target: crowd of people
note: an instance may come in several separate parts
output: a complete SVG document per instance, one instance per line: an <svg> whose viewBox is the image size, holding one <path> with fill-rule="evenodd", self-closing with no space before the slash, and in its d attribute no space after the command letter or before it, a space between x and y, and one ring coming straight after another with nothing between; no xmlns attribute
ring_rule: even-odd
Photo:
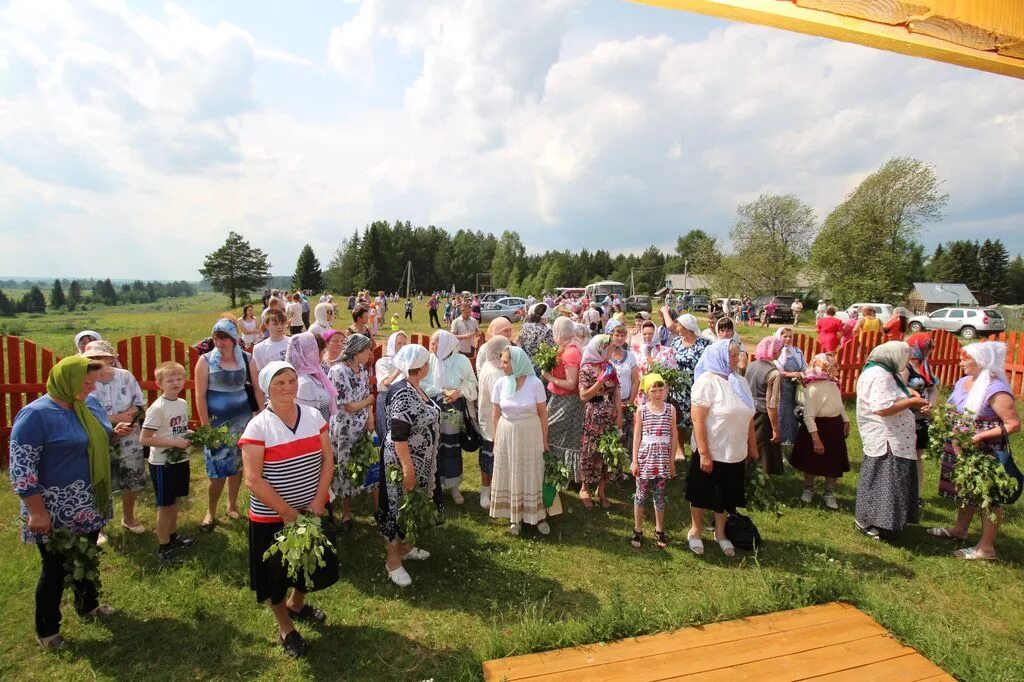
<svg viewBox="0 0 1024 682"><path fill-rule="evenodd" d="M545 491L545 456L563 463L583 508L612 507L607 485L620 476L633 476L633 527L625 539L642 548L647 501L654 509L654 543L663 549L671 543L665 520L667 482L683 469L691 519L686 545L696 555L705 554L706 516L715 542L727 557L737 552L725 529L729 515L747 506L747 480L751 466L770 476L785 476L787 460L803 479L802 502L812 504L820 478L824 507L837 511L836 481L851 470L847 441L851 428L839 389L836 351L845 333L832 307L821 311L817 324L822 353L806 359L786 326L747 349L731 316L721 316L703 331L697 318L668 306L628 319L614 300L581 304L532 298L520 329L502 317L481 328L477 298L425 301L432 327L445 317L424 348L396 323L379 343L377 334L391 304L412 318L411 300L365 292L349 296L345 312L325 293L311 311L307 293L268 291L258 318L251 306L216 319L194 372L196 423L230 429L238 444L203 449L209 503L198 530L214 532L226 486L225 516L236 520L241 482L248 488L250 583L258 602L271 606L284 652L300 657L307 648L293 621L324 622L324 612L306 602L306 592L326 588L338 579L337 556L329 556L309 586L288 578L279 557L264 557L277 532L303 514L323 515L339 533L352 530L352 498L372 495L375 522L385 544L385 575L401 588L413 582L406 564L431 558L429 550L408 543L399 513L405 493L419 488L438 510L464 504L464 452L476 452L481 481L479 505L517 536L528 530L547 536L562 508L562 498ZM10 439L10 478L23 506L23 539L38 546L42 561L35 606L37 640L46 649L60 648L60 604L66 569L47 544L48 533L60 527L99 543L119 492L122 528L134 534L147 532L136 514L147 466L157 505L155 554L164 564L181 561L198 541L178 531L180 500L189 495L190 461L170 456L190 445L185 367L166 361L155 370L161 396L147 407L135 376L119 367L115 348L88 329L74 337L79 354L58 362L47 380L47 393L18 412ZM903 338L906 324L882 325L867 310L852 332L881 331L890 339L873 349L857 383L856 420L863 447L853 523L869 538L883 537L919 520L929 413L939 399L939 385L927 362L932 343L926 333ZM1008 448L1007 436L1021 429L1015 399L1005 373L1006 345L983 341L962 348L963 377L952 389L949 407L976 415L975 441L994 456ZM966 539L978 501L960 499L952 475L958 461L951 447L942 461L941 494L963 503L953 525L926 531L937 538ZM345 465L364 433L373 438L380 457L362 482L344 476ZM1000 511L983 515L980 541L955 553L963 559L993 559ZM76 611L91 618L111 613L88 580L73 581ZM603 441L617 438L629 461L624 469L609 465ZM389 465L401 470L401 482L383 476ZM554 353L553 366L539 360Z"/></svg>

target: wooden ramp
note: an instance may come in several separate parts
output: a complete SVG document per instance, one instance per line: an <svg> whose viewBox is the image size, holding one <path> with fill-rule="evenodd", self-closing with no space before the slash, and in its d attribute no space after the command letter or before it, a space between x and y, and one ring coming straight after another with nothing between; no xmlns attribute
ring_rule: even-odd
<svg viewBox="0 0 1024 682"><path fill-rule="evenodd" d="M884 628L858 609L843 603L829 604L741 619L609 643L487 661L482 665L485 681L516 680L721 680L725 681L752 680L759 682L800 680L865 682L872 680L899 681L950 680L954 679L915 650L898 642Z"/></svg>

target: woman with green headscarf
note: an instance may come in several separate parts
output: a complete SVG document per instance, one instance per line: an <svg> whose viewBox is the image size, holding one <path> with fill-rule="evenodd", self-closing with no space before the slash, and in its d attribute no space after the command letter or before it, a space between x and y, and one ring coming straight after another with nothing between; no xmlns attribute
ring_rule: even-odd
<svg viewBox="0 0 1024 682"><path fill-rule="evenodd" d="M929 403L904 385L901 374L910 359L910 347L904 341L891 341L877 346L870 354L857 383L857 421L864 452L858 484L855 515L855 526L867 536L878 539L881 531L898 532L909 523L916 523L919 518L919 494L916 465L916 446L914 409L926 409Z"/></svg>
<svg viewBox="0 0 1024 682"><path fill-rule="evenodd" d="M508 346L501 354L501 367L505 376L494 384L491 395L492 409L492 429L494 441L494 458L490 496L490 517L510 519L509 533L519 535L522 523L535 525L539 533L546 536L551 530L545 519L548 515L543 500L544 466L543 453L547 450L548 438L547 398L543 383L536 377L530 357L522 348Z"/></svg>
<svg viewBox="0 0 1024 682"><path fill-rule="evenodd" d="M104 364L79 356L65 358L51 370L46 386L48 393L17 412L10 439L10 476L15 493L21 498L21 516L27 519L22 535L23 541L37 544L42 558L42 568L35 595L35 626L38 643L45 649L58 649L64 645L59 633L61 620L60 605L64 589L65 572L62 555L47 550L48 535L52 529L65 528L95 544L99 533L111 516L111 474L110 443L113 434L123 435L130 431L132 425L122 422L113 430L98 400L91 394ZM99 603L98 587L91 581L83 580L73 583L75 609L81 616L108 616L114 610Z"/></svg>

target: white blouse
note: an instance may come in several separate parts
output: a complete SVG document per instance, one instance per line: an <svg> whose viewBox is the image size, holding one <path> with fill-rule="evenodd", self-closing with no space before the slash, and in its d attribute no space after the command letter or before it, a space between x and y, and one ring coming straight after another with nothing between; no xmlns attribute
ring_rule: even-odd
<svg viewBox="0 0 1024 682"><path fill-rule="evenodd" d="M746 404L737 394L726 379L712 372L706 372L694 382L691 391L691 405L709 408L705 423L707 430L707 439L712 460L725 463L735 463L744 461L748 454L748 438L750 424L754 414L754 408ZM697 450L695 436L692 440L693 449Z"/></svg>
<svg viewBox="0 0 1024 682"><path fill-rule="evenodd" d="M861 373L856 386L857 398L856 404L858 428L865 456L874 457L885 456L890 449L895 457L917 460L916 449L915 424L913 413L909 408L890 416L880 416L876 412L889 408L897 401L907 397L900 389L891 374L881 367L870 367Z"/></svg>

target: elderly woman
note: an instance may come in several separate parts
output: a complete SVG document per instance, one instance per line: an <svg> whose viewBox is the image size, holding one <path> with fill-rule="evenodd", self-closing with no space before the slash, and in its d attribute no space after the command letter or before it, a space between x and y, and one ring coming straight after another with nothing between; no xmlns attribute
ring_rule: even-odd
<svg viewBox="0 0 1024 682"><path fill-rule="evenodd" d="M530 307L528 314L517 337L517 345L526 352L533 362L536 355L542 344L557 345L553 332L553 327L549 327L545 322L545 317L548 309L545 303L537 303ZM540 378L541 374L538 369L537 374Z"/></svg>
<svg viewBox="0 0 1024 682"><path fill-rule="evenodd" d="M81 355L85 350L90 342L102 340L102 336L97 332L90 330L82 330L74 338L74 345L76 350L76 354Z"/></svg>
<svg viewBox="0 0 1024 682"><path fill-rule="evenodd" d="M806 361L801 349L793 345L793 332L791 328L783 326L776 331L775 336L781 340L783 344L775 364L779 371L782 379L779 407L779 428L782 443L787 449L791 448L796 438L799 425L799 420L796 414L796 382L800 381L806 368Z"/></svg>
<svg viewBox="0 0 1024 682"><path fill-rule="evenodd" d="M766 473L770 475L781 475L785 473L781 443L780 414L781 376L776 364L783 347L783 340L775 336L762 338L755 349L755 361L749 364L745 375L754 401L755 409L753 422L759 457Z"/></svg>
<svg viewBox="0 0 1024 682"><path fill-rule="evenodd" d="M899 532L907 523L917 523L919 516L919 493L916 469L915 430L913 409L927 409L928 401L908 390L901 376L910 356L909 346L903 342L887 342L876 347L868 356L868 361L857 382L857 412L858 428L864 451L858 485L855 516L856 527L867 536L878 539L881 531Z"/></svg>
<svg viewBox="0 0 1024 682"><path fill-rule="evenodd" d="M353 484L344 472L345 465L351 455L352 448L362 434L373 429L372 408L375 400L370 391L370 379L366 365L372 353L371 339L361 334L353 334L347 337L340 361L330 369L329 378L335 392L336 408L330 419L330 437L337 468L332 486L335 496L342 498L342 510L341 527L345 532L351 531L353 526L351 515L351 497L363 490L361 485Z"/></svg>
<svg viewBox="0 0 1024 682"><path fill-rule="evenodd" d="M233 320L224 317L215 323L212 330L214 349L200 357L195 370L195 393L198 416L201 425L217 427L227 425L232 433L241 435L255 410L250 404L246 383L251 383L258 408L264 404L264 396L259 386L255 362L241 348L237 326ZM207 475L210 480L208 491L208 510L200 526L202 532L211 532L216 522L216 509L226 481L228 485L227 517L238 520L237 501L241 480L241 452L237 446L223 446L215 449L207 447L204 451Z"/></svg>
<svg viewBox="0 0 1024 682"><path fill-rule="evenodd" d="M444 418L441 423L441 443L438 455L438 469L441 489L450 490L453 501L458 505L463 504L464 498L459 490L463 475L463 453L461 443L465 419L469 411L475 411L475 402L477 398L477 380L468 357L457 352L458 340L449 332L440 329L432 335L430 343L431 356L429 371L422 383L423 391L442 408Z"/></svg>
<svg viewBox="0 0 1024 682"><path fill-rule="evenodd" d="M791 455L791 464L804 474L804 489L800 500L807 505L813 501L815 477L825 477L823 501L828 509L839 509L835 494L838 478L850 470L846 441L850 428L843 402L837 377L838 369L831 354L819 354L814 357L803 376L804 396L804 418Z"/></svg>
<svg viewBox="0 0 1024 682"><path fill-rule="evenodd" d="M507 318L499 317L489 323L485 333L485 342L499 336L503 337L512 343L514 330L512 324ZM484 366L486 361L478 351L475 362L475 369L478 375ZM543 328L547 329L546 324Z"/></svg>
<svg viewBox="0 0 1024 682"><path fill-rule="evenodd" d="M590 508L592 504L590 488L596 485L598 497L602 507L608 509L611 505L606 495L606 485L608 478L608 470L597 448L600 437L609 429L621 430L623 426L622 406L616 373L609 359L612 348L611 336L601 334L592 338L582 356L579 379L579 398L585 405L582 440L580 447L580 476L581 480L580 499L584 507Z"/></svg>
<svg viewBox="0 0 1024 682"><path fill-rule="evenodd" d="M287 362L273 361L261 370L258 379L261 389L269 398L269 407L250 420L239 442L243 453L246 483L250 491L248 544L249 544L250 588L256 592L257 603L268 603L278 626L278 639L288 657L297 658L306 654L307 644L294 627L294 619L319 624L326 622L326 613L304 602L307 591L322 590L338 581L337 554L329 552L322 558L326 564L309 576L303 574L301 583L289 578L279 554L266 559L265 553L275 541L276 534L303 513L323 515L334 465L326 422L318 409L301 404L296 399L300 383L296 372ZM307 587L305 577L313 584Z"/></svg>
<svg viewBox="0 0 1024 682"><path fill-rule="evenodd" d="M634 340L632 349L635 356L639 374L643 375L650 372L653 365L657 364L674 369L677 365L674 352L670 346L666 346L660 343L656 333L657 328L653 321L645 320L641 322L638 336ZM669 329L674 332L675 323L669 319Z"/></svg>
<svg viewBox="0 0 1024 682"><path fill-rule="evenodd" d="M95 543L99 532L110 517L111 475L110 440L112 431L103 408L91 394L104 367L102 363L75 356L60 361L50 372L46 385L46 394L20 410L15 418L10 440L10 477L14 491L21 499L21 516L28 520L22 531L23 542L37 544L41 557L41 571L35 592L35 629L38 643L46 650L63 649L64 643L59 633L61 620L60 606L66 577L63 555L48 550L48 535L52 529L66 529ZM98 588L92 581L79 580L72 583L76 611L82 616L108 616L114 612L111 607L100 604ZM126 435L130 428L129 423L120 423L113 432Z"/></svg>
<svg viewBox="0 0 1024 682"><path fill-rule="evenodd" d="M569 318L559 317L553 323L553 335L558 351L555 367L550 371L541 371L541 379L547 381L547 388L550 395L548 403L548 435L551 452L565 463L573 480L579 481L580 451L584 413L584 407L578 392L579 373L582 356L580 348L576 343L576 326Z"/></svg>
<svg viewBox="0 0 1024 682"><path fill-rule="evenodd" d="M726 317L722 317L715 323L715 337L719 340L734 340L738 343L739 352L737 368L737 372L740 376L744 375L749 359L742 340L736 332L732 318Z"/></svg>
<svg viewBox="0 0 1024 682"><path fill-rule="evenodd" d="M327 372L335 364L341 361L341 356L344 346L346 337L343 331L339 330L329 329L321 337L324 344L324 350L322 354L322 362Z"/></svg>
<svg viewBox="0 0 1024 682"><path fill-rule="evenodd" d="M543 454L547 449L548 420L544 385L534 374L532 364L524 350L508 345L501 353L500 362L505 376L494 384L491 390L492 424L494 443L494 473L490 504L490 517L510 519L510 534L519 535L522 523L535 525L539 534L546 535L550 533L543 497L544 467Z"/></svg>
<svg viewBox="0 0 1024 682"><path fill-rule="evenodd" d="M623 407L623 441L628 452L632 452L633 430L633 410L627 406L635 406L640 386L640 372L637 359L627 345L626 327L619 320L611 319L606 326L606 333L611 336L611 348L608 359L615 370L619 388L620 401Z"/></svg>
<svg viewBox="0 0 1024 682"><path fill-rule="evenodd" d="M835 317L837 311L834 306L830 306L825 309L824 314L818 317L816 321L817 341L825 353L835 352L839 348L843 326L843 322Z"/></svg>
<svg viewBox="0 0 1024 682"><path fill-rule="evenodd" d="M688 545L695 554L704 554L704 547L701 535L705 510L714 512L714 536L725 556L734 556L735 548L725 535L726 512L746 506L745 487L745 461L759 458L753 423L755 408L748 384L737 372L740 354L738 341L726 339L714 343L707 348L695 369L695 379L691 391L691 409L694 433L692 442L693 452L686 481L686 496L691 508L691 527L688 533Z"/></svg>
<svg viewBox="0 0 1024 682"><path fill-rule="evenodd" d="M702 336L697 319L692 314L683 314L673 321L669 310L663 308L661 312L666 325L671 325L671 330L675 335L670 345L676 368L687 376L691 385L695 369L703 352L712 342ZM682 390L670 389L669 401L676 406L679 449L684 450L686 444L691 441L692 431L692 424L690 394L692 387L688 386Z"/></svg>
<svg viewBox="0 0 1024 682"><path fill-rule="evenodd" d="M500 335L493 337L482 346L477 359L483 358L484 363L478 372L479 389L478 412L478 423L480 428L481 442L479 452L479 463L481 474L480 507L490 510L494 439L492 402L491 397L495 384L506 376L501 364L502 354L510 345L509 339Z"/></svg>
<svg viewBox="0 0 1024 682"><path fill-rule="evenodd" d="M982 342L966 346L962 349L960 365L965 375L956 383L948 401L951 407L961 414L968 412L974 415L975 431L971 439L981 450L993 456L1000 451L1009 451L1009 434L1021 431L1021 420L1016 408L1014 395L1005 371L1006 345L1000 342ZM951 443L946 442L943 454L939 494L957 502L959 508L955 524L949 528L933 528L926 531L935 537L967 539L971 522L978 509L976 501L963 498L952 481L957 464L957 456ZM991 560L997 558L994 545L1003 515L1003 509L999 506L993 510L995 521L985 513L981 514L981 535L977 545L953 552L957 557L968 560Z"/></svg>
<svg viewBox="0 0 1024 682"><path fill-rule="evenodd" d="M138 382L129 371L115 367L117 356L116 351L110 343L101 340L92 342L87 346L82 356L90 360L102 362L104 366L99 375L93 394L102 406L110 423L132 422L145 408L145 400ZM140 442L141 424L135 423L130 432L121 437L112 449L113 475L113 490L121 492L122 506L121 527L134 534L142 534L145 529L135 516L135 505L139 491L146 487L146 458L143 446ZM103 545L107 539L101 531L98 542Z"/></svg>
<svg viewBox="0 0 1024 682"><path fill-rule="evenodd" d="M314 309L314 323L308 326L308 332L322 337L326 332L332 328L334 317L334 306L330 303L318 303Z"/></svg>
<svg viewBox="0 0 1024 682"><path fill-rule="evenodd" d="M937 401L939 393L939 380L932 372L928 362L928 357L933 345L929 333L914 333L906 340L910 350L910 359L904 372L903 377L907 386L929 401L930 406L934 406ZM923 490L925 479L924 457L929 445L930 412L917 410L914 414L915 420L918 480L919 490Z"/></svg>
<svg viewBox="0 0 1024 682"><path fill-rule="evenodd" d="M336 393L324 370L318 338L310 332L304 332L290 337L285 359L298 375L298 392L296 398L298 403L318 409L326 422L330 417L338 411L335 403Z"/></svg>
<svg viewBox="0 0 1024 682"><path fill-rule="evenodd" d="M410 344L398 351L394 360L395 367L401 372L401 380L389 387L387 409L387 432L382 450L380 470L390 465L400 466L403 474L402 485L386 482L384 489L385 493L379 496L376 517L380 532L386 543L387 558L385 567L389 577L397 586L406 587L413 581L402 563L403 559L422 560L429 558L429 552L404 542L405 535L398 522L398 512L405 492L419 487L428 497L432 497L436 482L437 454L441 437L440 428L441 410L420 388L428 370L431 353L420 345Z"/></svg>
<svg viewBox="0 0 1024 682"><path fill-rule="evenodd" d="M408 335L403 331L397 331L390 334L381 357L375 362L374 370L377 392L376 403L374 412L376 432L382 443L385 434L385 402L387 390L393 382L400 378L401 374L394 365L394 359L399 350L408 343Z"/></svg>

